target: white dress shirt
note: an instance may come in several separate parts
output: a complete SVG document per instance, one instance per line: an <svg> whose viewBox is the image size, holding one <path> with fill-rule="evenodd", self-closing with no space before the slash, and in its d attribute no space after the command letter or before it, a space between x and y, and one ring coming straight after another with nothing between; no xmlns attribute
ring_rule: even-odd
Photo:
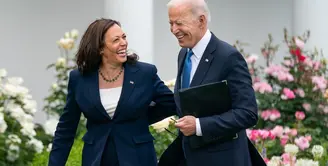
<svg viewBox="0 0 328 166"><path fill-rule="evenodd" d="M108 115L112 118L113 118L121 93L122 87L115 87L117 88L100 89L100 96L101 102Z"/></svg>
<svg viewBox="0 0 328 166"><path fill-rule="evenodd" d="M210 31L208 29L205 34L199 42L192 48L193 54L191 57L191 61L192 65L190 76L190 82L191 82L201 59L207 46L210 41L212 35ZM199 118L196 118L196 135L198 136L202 136L201 126L200 125Z"/></svg>

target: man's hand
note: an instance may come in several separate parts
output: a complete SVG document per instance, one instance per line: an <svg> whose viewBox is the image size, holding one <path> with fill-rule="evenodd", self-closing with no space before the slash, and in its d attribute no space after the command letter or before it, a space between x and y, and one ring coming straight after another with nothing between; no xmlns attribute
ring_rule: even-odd
<svg viewBox="0 0 328 166"><path fill-rule="evenodd" d="M177 123L175 123L175 127L179 128L182 133L186 136L190 136L195 134L196 132L196 118L193 116L185 116L177 120Z"/></svg>

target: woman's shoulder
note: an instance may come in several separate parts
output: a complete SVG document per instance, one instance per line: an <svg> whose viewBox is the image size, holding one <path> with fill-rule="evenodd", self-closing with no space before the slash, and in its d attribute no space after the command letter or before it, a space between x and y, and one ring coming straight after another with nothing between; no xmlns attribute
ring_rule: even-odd
<svg viewBox="0 0 328 166"><path fill-rule="evenodd" d="M145 62L141 62L139 61L135 63L136 67L138 68L143 72L148 72L146 73L152 72L150 73L154 72L157 72L157 69L155 65L150 63Z"/></svg>
<svg viewBox="0 0 328 166"><path fill-rule="evenodd" d="M69 77L72 78L77 78L81 76L81 73L78 69L74 69L69 72Z"/></svg>

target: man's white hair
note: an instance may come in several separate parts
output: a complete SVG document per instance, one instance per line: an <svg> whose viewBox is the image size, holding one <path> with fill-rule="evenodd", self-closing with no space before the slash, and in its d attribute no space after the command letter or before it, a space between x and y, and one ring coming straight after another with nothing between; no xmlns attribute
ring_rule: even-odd
<svg viewBox="0 0 328 166"><path fill-rule="evenodd" d="M205 0L170 0L167 6L169 8L177 6L186 4L190 4L192 8L192 13L196 16L205 15L206 18L208 23L211 21L211 17L209 9Z"/></svg>

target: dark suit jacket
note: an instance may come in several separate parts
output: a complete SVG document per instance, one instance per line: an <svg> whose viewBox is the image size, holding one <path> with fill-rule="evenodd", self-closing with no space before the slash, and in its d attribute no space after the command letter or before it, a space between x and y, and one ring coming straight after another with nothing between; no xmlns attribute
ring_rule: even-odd
<svg viewBox="0 0 328 166"><path fill-rule="evenodd" d="M82 156L82 164L86 166L99 166L106 142L109 136L114 140L120 165L125 166L155 166L157 161L153 143L153 138L149 131L148 125L168 116L174 115L176 111L173 94L164 84L157 75L157 70L155 66L140 62L134 64L125 63L124 80L121 95L113 119L111 119L103 107L100 100L98 75L97 71L83 76L76 70L70 72L68 88L67 102L63 113L60 118L55 134L49 160L49 166L64 166L68 157L74 138L81 113L83 113L87 120L87 133L83 136L84 146ZM152 101L156 103L155 107L148 108Z"/></svg>
<svg viewBox="0 0 328 166"><path fill-rule="evenodd" d="M177 165L177 156L180 156L180 159L185 157L188 166L249 166L254 165L259 158L261 163L262 158L255 151L256 161L251 161L251 156L254 157L254 148L247 138L245 130L257 124L258 118L258 113L256 100L254 91L252 87L252 83L247 64L242 55L232 46L220 40L213 34L213 33L210 41L204 53L190 85L191 87L203 84L227 80L229 86L232 99L232 109L227 112L208 117L203 117L199 119L203 138L210 139L217 139L218 141L207 146L197 149L192 149L188 143L188 138L181 134L172 144L163 155L159 165ZM178 72L175 87L175 99L179 116L183 116L180 107L180 101L178 92L181 87L181 75L187 50L186 48L181 48L178 58ZM231 135L238 133L238 138L233 138ZM224 142L220 137L226 137Z"/></svg>

